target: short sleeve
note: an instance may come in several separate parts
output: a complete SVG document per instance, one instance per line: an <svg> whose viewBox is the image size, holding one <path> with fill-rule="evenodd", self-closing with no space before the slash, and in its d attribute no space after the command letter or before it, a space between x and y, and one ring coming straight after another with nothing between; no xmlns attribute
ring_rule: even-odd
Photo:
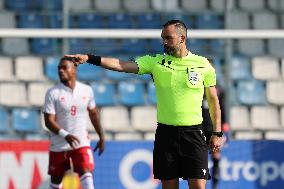
<svg viewBox="0 0 284 189"><path fill-rule="evenodd" d="M51 89L47 91L45 98L44 108L43 112L45 113L52 114L56 114L55 105L55 100L52 94L52 90Z"/></svg>
<svg viewBox="0 0 284 189"><path fill-rule="evenodd" d="M211 87L216 85L216 75L215 70L210 63L208 63L208 67L207 67L204 79L204 87Z"/></svg>
<svg viewBox="0 0 284 189"><path fill-rule="evenodd" d="M138 57L135 61L137 64L139 68L138 74L151 74L152 72L153 65L154 61L154 57L147 55L146 56Z"/></svg>
<svg viewBox="0 0 284 189"><path fill-rule="evenodd" d="M93 91L90 87L89 89L89 93L90 95L89 96L88 109L92 109L96 107L95 99Z"/></svg>

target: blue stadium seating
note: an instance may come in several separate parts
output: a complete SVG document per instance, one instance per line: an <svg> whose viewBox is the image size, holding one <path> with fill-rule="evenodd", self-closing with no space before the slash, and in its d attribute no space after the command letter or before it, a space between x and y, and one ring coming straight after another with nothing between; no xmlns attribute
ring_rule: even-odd
<svg viewBox="0 0 284 189"><path fill-rule="evenodd" d="M52 14L49 16L49 20L48 24L49 28L62 28L63 24L63 19L61 14L57 13L56 14Z"/></svg>
<svg viewBox="0 0 284 189"><path fill-rule="evenodd" d="M201 15L197 15L196 22L197 29L223 29L224 27L224 22L222 18L218 15L214 14L199 14Z"/></svg>
<svg viewBox="0 0 284 189"><path fill-rule="evenodd" d="M79 66L77 70L77 75L79 80L88 81L98 80L102 80L105 72L103 68L89 64L83 64Z"/></svg>
<svg viewBox="0 0 284 189"><path fill-rule="evenodd" d="M264 105L267 103L266 99L266 95L264 82L257 80L251 80L247 81L239 81L237 84L237 97L239 98L239 102L242 104L247 105Z"/></svg>
<svg viewBox="0 0 284 189"><path fill-rule="evenodd" d="M147 53L148 49L149 49L149 45L146 40L140 39L124 39L122 43L122 51L126 53L134 54L134 55L138 54L142 54Z"/></svg>
<svg viewBox="0 0 284 189"><path fill-rule="evenodd" d="M188 39L187 42L189 46L190 51L195 54L202 55L209 53L209 45L207 40L203 39Z"/></svg>
<svg viewBox="0 0 284 189"><path fill-rule="evenodd" d="M57 39L39 38L33 38L31 41L31 49L32 53L38 54L41 55L53 55L57 53L57 54L61 54L61 53L58 48L58 43Z"/></svg>
<svg viewBox="0 0 284 189"><path fill-rule="evenodd" d="M35 13L23 13L25 14L20 14L19 17L18 26L16 27L23 28L43 28L45 27L44 18L43 16Z"/></svg>
<svg viewBox="0 0 284 189"><path fill-rule="evenodd" d="M35 7L42 10L51 10L58 11L62 10L63 5L62 7L63 1L61 0L34 0L35 4Z"/></svg>
<svg viewBox="0 0 284 189"><path fill-rule="evenodd" d="M105 27L105 25L104 21L103 16L99 15L100 14L86 13L82 13L84 14L80 14L78 18L78 27L81 28L101 28Z"/></svg>
<svg viewBox="0 0 284 189"><path fill-rule="evenodd" d="M45 72L45 76L46 74L47 78L53 81L59 81L58 72L58 65L60 58L53 57L49 57L47 58L46 58L44 66Z"/></svg>
<svg viewBox="0 0 284 189"><path fill-rule="evenodd" d="M221 39L213 39L209 41L210 49L210 53L215 56L222 57L226 56L225 55L225 41Z"/></svg>
<svg viewBox="0 0 284 189"><path fill-rule="evenodd" d="M162 27L161 17L160 14L154 13L144 13L137 15L137 26L138 28L147 29L158 29Z"/></svg>
<svg viewBox="0 0 284 189"><path fill-rule="evenodd" d="M152 81L152 78L150 74L146 74L140 75L141 74L136 74L136 78L141 81L144 82L142 81L147 82Z"/></svg>
<svg viewBox="0 0 284 189"><path fill-rule="evenodd" d="M109 70L104 71L106 72L106 78L110 80L117 81L127 80L134 76L133 75L135 74L131 74L122 72L120 72Z"/></svg>
<svg viewBox="0 0 284 189"><path fill-rule="evenodd" d="M37 111L35 110L26 109L20 108L16 108L12 110L12 125L14 129L16 132L29 133L39 132L40 130L40 124L39 115Z"/></svg>
<svg viewBox="0 0 284 189"><path fill-rule="evenodd" d="M109 55L113 56L113 54L120 53L121 49L121 45L120 44L117 40L113 39L94 39L92 40L91 41L91 50L92 48L94 52L99 55Z"/></svg>
<svg viewBox="0 0 284 189"><path fill-rule="evenodd" d="M148 100L150 104L156 104L157 102L155 87L153 82L149 82L147 85L148 96Z"/></svg>
<svg viewBox="0 0 284 189"><path fill-rule="evenodd" d="M70 54L74 54L75 52L75 54L79 53L83 54L92 53L92 50L90 44L89 45L88 40L84 39L79 39L71 38L73 39L69 39L69 52Z"/></svg>
<svg viewBox="0 0 284 189"><path fill-rule="evenodd" d="M32 8L31 6L32 4L32 0L5 0L5 7L8 9L15 11L21 11L28 10Z"/></svg>
<svg viewBox="0 0 284 189"><path fill-rule="evenodd" d="M145 91L144 86L142 83L126 82L120 82L118 85L118 89L119 99L120 103L127 106L133 106L144 105L145 102L144 97Z"/></svg>
<svg viewBox="0 0 284 189"><path fill-rule="evenodd" d="M0 107L0 124L1 122L0 127L0 133L7 133L8 131L9 124L9 120L8 113L4 108Z"/></svg>
<svg viewBox="0 0 284 189"><path fill-rule="evenodd" d="M108 22L107 27L110 28L134 28L133 19L132 21L132 16L128 15L129 14L119 13L115 13L117 14L112 14L108 15Z"/></svg>
<svg viewBox="0 0 284 189"><path fill-rule="evenodd" d="M91 86L93 90L95 97L96 104L99 106L112 106L116 104L116 87L114 83L104 83L100 82L102 83L91 83Z"/></svg>
<svg viewBox="0 0 284 189"><path fill-rule="evenodd" d="M164 16L162 20L163 22L164 23L169 20L176 19L181 20L185 23L187 27L193 29L191 28L195 28L195 26L193 20L193 16L188 14L179 13L175 12L176 13L168 13Z"/></svg>
<svg viewBox="0 0 284 189"><path fill-rule="evenodd" d="M149 42L149 50L148 54L159 54L164 52L162 40L160 39L150 39Z"/></svg>
<svg viewBox="0 0 284 189"><path fill-rule="evenodd" d="M250 79L252 78L251 73L251 65L248 58L244 56L240 56L236 55L232 58L231 63L231 69L230 77L234 80L246 79Z"/></svg>

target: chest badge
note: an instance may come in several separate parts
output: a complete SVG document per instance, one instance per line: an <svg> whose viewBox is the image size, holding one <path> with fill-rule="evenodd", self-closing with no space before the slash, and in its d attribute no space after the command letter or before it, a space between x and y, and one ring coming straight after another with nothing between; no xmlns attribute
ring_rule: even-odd
<svg viewBox="0 0 284 189"><path fill-rule="evenodd" d="M191 72L188 73L188 78L191 84L193 85L197 85L199 80L199 74L196 72L191 71Z"/></svg>

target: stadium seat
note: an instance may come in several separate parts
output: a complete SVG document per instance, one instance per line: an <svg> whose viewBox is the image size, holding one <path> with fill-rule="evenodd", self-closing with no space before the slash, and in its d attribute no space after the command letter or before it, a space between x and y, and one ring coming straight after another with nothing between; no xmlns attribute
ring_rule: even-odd
<svg viewBox="0 0 284 189"><path fill-rule="evenodd" d="M249 14L245 12L235 11L231 11L233 12L229 12L226 18L227 20L225 28L230 29L250 29L250 25Z"/></svg>
<svg viewBox="0 0 284 189"><path fill-rule="evenodd" d="M139 74L134 75L136 76L135 79L136 79L143 82L148 82L153 81L151 75L149 74L145 74L141 75Z"/></svg>
<svg viewBox="0 0 284 189"><path fill-rule="evenodd" d="M23 13L19 15L18 26L16 27L23 28L42 28L46 27L45 23L44 22L44 17L41 15L34 13Z"/></svg>
<svg viewBox="0 0 284 189"><path fill-rule="evenodd" d="M91 82L91 86L93 90L95 97L95 101L98 106L113 106L117 104L116 95L116 87L114 83L104 83L102 82L98 83L93 82L92 84Z"/></svg>
<svg viewBox="0 0 284 189"><path fill-rule="evenodd" d="M248 108L249 107L243 106L232 106L230 110L230 129L234 131L239 130L250 130L252 129L250 125L250 114Z"/></svg>
<svg viewBox="0 0 284 189"><path fill-rule="evenodd" d="M207 5L206 0L181 0L181 6L185 11L192 12L196 12L205 11L207 9Z"/></svg>
<svg viewBox="0 0 284 189"><path fill-rule="evenodd" d="M162 41L161 39L150 39L149 42L149 50L148 54L162 54L164 51Z"/></svg>
<svg viewBox="0 0 284 189"><path fill-rule="evenodd" d="M268 140L279 140L283 141L284 139L284 132L282 131L266 131L265 134L265 139Z"/></svg>
<svg viewBox="0 0 284 189"><path fill-rule="evenodd" d="M91 47L89 43L87 42L90 42L86 39L73 38L68 40L69 46L69 52L70 54L74 54L75 52L75 54L79 53L84 54L93 53L93 49L91 49Z"/></svg>
<svg viewBox="0 0 284 189"><path fill-rule="evenodd" d="M275 14L268 12L256 12L258 13L253 13L252 18L252 23L253 29L278 29L278 23L277 16Z"/></svg>
<svg viewBox="0 0 284 189"><path fill-rule="evenodd" d="M28 56L20 56L15 59L15 62L16 76L18 80L31 81L36 81L43 80L45 79L44 74L43 66L43 62L42 58L38 57Z"/></svg>
<svg viewBox="0 0 284 189"><path fill-rule="evenodd" d="M10 10L17 11L26 11L30 9L31 9L32 1L33 0L12 0L14 1L9 0L5 0L5 7Z"/></svg>
<svg viewBox="0 0 284 189"><path fill-rule="evenodd" d="M32 83L29 83L27 92L28 96L28 101L30 105L40 107L44 105L45 95L48 89L52 87L54 85L51 83L45 83L36 82Z"/></svg>
<svg viewBox="0 0 284 189"><path fill-rule="evenodd" d="M128 132L133 131L133 129L130 125L129 117L127 108L123 106L113 106L109 107L102 107L100 113L101 123L103 126L105 131L108 132Z"/></svg>
<svg viewBox="0 0 284 189"><path fill-rule="evenodd" d="M151 0L151 6L155 11L164 12L170 13L171 12L176 12L180 11L179 3L178 0Z"/></svg>
<svg viewBox="0 0 284 189"><path fill-rule="evenodd" d="M283 57L284 41L284 39L268 39L268 50L270 54L276 57Z"/></svg>
<svg viewBox="0 0 284 189"><path fill-rule="evenodd" d="M128 14L124 13L116 13L112 14L109 14L107 17L108 22L107 25L108 28L126 28L124 29L130 28L134 28L134 23L132 16Z"/></svg>
<svg viewBox="0 0 284 189"><path fill-rule="evenodd" d="M125 7L126 12L147 12L149 11L151 7L150 6L150 0L124 0L122 1L123 5L124 9Z"/></svg>
<svg viewBox="0 0 284 189"><path fill-rule="evenodd" d="M278 59L274 58L275 57L264 56L261 56L257 57L253 57L252 60L252 72L253 76L255 79L266 80L271 80L280 79L280 67Z"/></svg>
<svg viewBox="0 0 284 189"><path fill-rule="evenodd" d="M20 109L16 108L12 110L12 126L15 131L21 133L35 133L40 131L40 124L39 115L37 111L36 110L24 109Z"/></svg>
<svg viewBox="0 0 284 189"><path fill-rule="evenodd" d="M37 9L51 11L61 11L63 6L63 1L61 0L33 0L35 4L35 6Z"/></svg>
<svg viewBox="0 0 284 189"><path fill-rule="evenodd" d="M0 28L15 28L16 26L16 18L15 13L11 12L7 12L3 11L0 14Z"/></svg>
<svg viewBox="0 0 284 189"><path fill-rule="evenodd" d="M237 91L236 87L233 87L233 86L229 88L229 101L230 105L235 106L239 106L240 104L238 97Z"/></svg>
<svg viewBox="0 0 284 189"><path fill-rule="evenodd" d="M125 72L120 72L109 70L105 70L106 76L106 78L110 80L111 81L120 81L127 80L131 79L132 74L124 73Z"/></svg>
<svg viewBox="0 0 284 189"><path fill-rule="evenodd" d="M48 55L61 54L57 39L43 38L35 38L31 39L31 52L38 55Z"/></svg>
<svg viewBox="0 0 284 189"><path fill-rule="evenodd" d="M133 106L144 105L145 101L144 97L145 93L144 85L142 83L126 82L121 82L118 84L118 88L119 102L124 105L129 106Z"/></svg>
<svg viewBox="0 0 284 189"><path fill-rule="evenodd" d="M267 103L266 98L265 91L265 87L263 82L256 80L250 80L248 81L239 81L237 84L237 95L241 104L248 105L263 105Z"/></svg>
<svg viewBox="0 0 284 189"><path fill-rule="evenodd" d="M137 107L132 107L131 112L131 124L135 130L145 132L153 132L156 130L157 124L157 113L156 107L152 106L135 106Z"/></svg>
<svg viewBox="0 0 284 189"><path fill-rule="evenodd" d="M102 80L104 76L105 72L103 68L99 67L89 64L81 64L77 69L77 76L79 80L87 81Z"/></svg>
<svg viewBox="0 0 284 189"><path fill-rule="evenodd" d="M91 141L98 141L99 139L98 135L96 134L98 133L91 132L93 133L89 133L88 136ZM104 137L105 141L109 141L113 140L113 138L112 134L108 133L104 133ZM94 129L95 128L92 128L92 132Z"/></svg>
<svg viewBox="0 0 284 189"><path fill-rule="evenodd" d="M5 55L14 56L25 55L29 54L29 46L28 39L24 38L3 38L2 41L2 46L3 52ZM16 47L18 48L15 48ZM12 49L14 50L11 50Z"/></svg>
<svg viewBox="0 0 284 189"><path fill-rule="evenodd" d="M214 56L220 57L224 57L225 55L225 41L221 39L213 39L209 41L210 51L210 53Z"/></svg>
<svg viewBox="0 0 284 189"><path fill-rule="evenodd" d="M251 66L249 58L248 58L244 56L233 56L231 60L231 67L230 71L231 71L230 75L233 80L238 80L243 79L241 80L251 79Z"/></svg>
<svg viewBox="0 0 284 189"><path fill-rule="evenodd" d="M146 29L160 29L162 25L161 19L161 15L156 13L141 13L137 15L137 28Z"/></svg>
<svg viewBox="0 0 284 189"><path fill-rule="evenodd" d="M264 0L239 0L239 4L240 8L246 11L263 11L265 8L265 4Z"/></svg>
<svg viewBox="0 0 284 189"><path fill-rule="evenodd" d="M57 13L49 15L48 20L48 27L51 28L62 28L63 26L63 19L61 14Z"/></svg>
<svg viewBox="0 0 284 189"><path fill-rule="evenodd" d="M208 43L208 40L204 39L190 39L190 40L188 39L187 41L189 48L192 53L200 55L204 55L208 53L210 49L208 48L210 47Z"/></svg>
<svg viewBox="0 0 284 189"><path fill-rule="evenodd" d="M121 48L121 44L115 39L93 39L91 42L91 49L97 53L95 54L102 55L109 55L113 56L113 54L116 54L122 51Z"/></svg>
<svg viewBox="0 0 284 189"><path fill-rule="evenodd" d="M213 0L209 1L211 2L211 9L215 12L223 12L225 9L226 4L226 0Z"/></svg>
<svg viewBox="0 0 284 189"><path fill-rule="evenodd" d="M144 140L153 141L155 140L155 132L148 132L144 134Z"/></svg>
<svg viewBox="0 0 284 189"><path fill-rule="evenodd" d="M266 94L268 102L275 105L284 105L284 83L281 79L279 82L279 80L277 81L268 81L266 85Z"/></svg>
<svg viewBox="0 0 284 189"><path fill-rule="evenodd" d="M281 128L280 125L280 117L277 107L271 106L253 106L251 109L251 119L252 127L256 129L265 130L277 130Z"/></svg>
<svg viewBox="0 0 284 189"><path fill-rule="evenodd" d="M157 104L157 100L156 95L155 87L153 82L149 82L147 86L148 102L153 105Z"/></svg>
<svg viewBox="0 0 284 189"><path fill-rule="evenodd" d="M261 39L239 39L238 42L238 49L241 54L249 56L256 56L265 54L265 48L264 41Z"/></svg>
<svg viewBox="0 0 284 189"><path fill-rule="evenodd" d="M283 12L284 10L284 1L280 0L269 0L268 2L267 0L268 6L272 11L277 12Z"/></svg>
<svg viewBox="0 0 284 189"><path fill-rule="evenodd" d="M126 132L124 133L115 133L114 138L114 140L121 141L127 141L140 140L140 142L143 138L141 134L139 133L134 133L136 132L132 133L130 132Z"/></svg>
<svg viewBox="0 0 284 189"><path fill-rule="evenodd" d="M11 81L15 79L14 75L13 74L13 59L9 57L0 57L0 81Z"/></svg>
<svg viewBox="0 0 284 189"><path fill-rule="evenodd" d="M0 86L0 104L4 106L26 106L27 104L27 99L26 88L24 83L1 83Z"/></svg>
<svg viewBox="0 0 284 189"><path fill-rule="evenodd" d="M237 140L261 140L263 139L262 132L258 131L249 131L251 132L245 131L238 131L235 133L235 137L233 137Z"/></svg>
<svg viewBox="0 0 284 189"><path fill-rule="evenodd" d="M121 11L122 7L121 2L120 0L94 0L95 9L99 11L100 12L117 12Z"/></svg>
<svg viewBox="0 0 284 189"><path fill-rule="evenodd" d="M147 53L147 49L149 48L149 45L146 40L142 39L123 39L122 46L122 50L124 53L128 53L136 55L137 54L142 54Z"/></svg>
<svg viewBox="0 0 284 189"><path fill-rule="evenodd" d="M1 122L0 127L0 133L7 133L9 130L9 115L7 111L7 110L2 107L0 107L0 124Z"/></svg>
<svg viewBox="0 0 284 189"><path fill-rule="evenodd" d="M79 4L77 0L68 0L68 7L70 11L74 12L78 12L91 11L93 9L91 0L80 0L80 2Z"/></svg>
<svg viewBox="0 0 284 189"><path fill-rule="evenodd" d="M60 58L56 57L49 57L45 59L45 61L44 68L46 77L50 80L55 81L59 81L58 70L58 65Z"/></svg>
<svg viewBox="0 0 284 189"><path fill-rule="evenodd" d="M221 15L215 14L198 14L196 18L196 23L197 29L223 29L224 27L224 19Z"/></svg>
<svg viewBox="0 0 284 189"><path fill-rule="evenodd" d="M105 23L104 18L102 15L91 13L80 13L78 17L78 27L81 28L103 28L105 27Z"/></svg>

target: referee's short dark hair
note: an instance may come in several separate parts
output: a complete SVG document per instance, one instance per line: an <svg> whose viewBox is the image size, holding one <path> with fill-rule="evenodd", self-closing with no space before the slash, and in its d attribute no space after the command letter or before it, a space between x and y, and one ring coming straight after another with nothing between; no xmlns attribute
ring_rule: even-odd
<svg viewBox="0 0 284 189"><path fill-rule="evenodd" d="M177 33L184 32L185 32L186 35L187 33L187 27L184 22L183 22L180 20L170 20L166 22L163 26L164 28L171 25L175 25L176 29L177 29Z"/></svg>

